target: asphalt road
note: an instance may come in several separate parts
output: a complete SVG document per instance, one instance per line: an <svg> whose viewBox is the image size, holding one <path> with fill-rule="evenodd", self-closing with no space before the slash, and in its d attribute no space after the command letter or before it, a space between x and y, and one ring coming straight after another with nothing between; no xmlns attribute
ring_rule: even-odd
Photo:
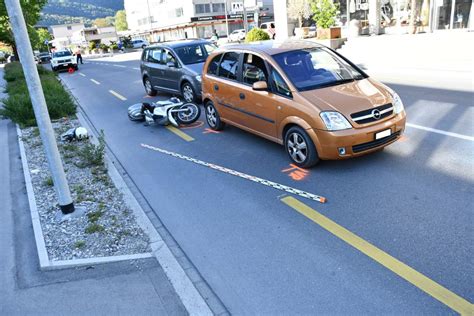
<svg viewBox="0 0 474 316"><path fill-rule="evenodd" d="M97 129L103 129L110 147L172 235L232 314L394 313L454 314L452 309L388 269L387 262L380 263L358 250L282 201L282 197L293 197L374 246L395 258L469 302L474 302L473 236L474 128L473 93L405 85L390 85L404 100L410 124L403 139L388 147L383 152L345 161L326 161L306 172L292 170L283 147L229 126L221 133L207 133L205 125L180 130L194 139L187 141L162 126L147 126L127 120L127 107L133 103L169 98L164 93L154 98L146 97L141 83L138 60L125 61L123 56L106 60L92 60L81 66L77 74L60 74ZM328 202L323 204L146 148L142 144L150 145L326 197Z"/></svg>

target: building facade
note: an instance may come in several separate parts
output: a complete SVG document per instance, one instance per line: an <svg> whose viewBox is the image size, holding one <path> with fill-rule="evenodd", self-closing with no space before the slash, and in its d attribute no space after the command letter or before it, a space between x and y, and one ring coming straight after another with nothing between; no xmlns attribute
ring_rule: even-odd
<svg viewBox="0 0 474 316"><path fill-rule="evenodd" d="M444 30L474 30L474 0L350 0L333 0L338 7L339 14L336 18L336 25L343 27L344 37L373 34L390 33L398 34L420 32L434 32ZM288 20L287 0L273 0L276 30L277 38L282 39L293 35L293 30L296 23L283 23ZM413 16L415 29L411 29L409 21Z"/></svg>
<svg viewBox="0 0 474 316"><path fill-rule="evenodd" d="M54 25L50 26L51 34L53 35L54 39L50 41L52 45L58 49L64 48L68 47L72 45L80 45L82 42L82 38L81 33L84 28L84 24L80 23L71 23L73 24Z"/></svg>
<svg viewBox="0 0 474 316"><path fill-rule="evenodd" d="M102 27L90 27L86 28L83 23L76 23L72 24L54 25L49 27L54 38L50 43L57 49L61 49L73 46L87 46L89 42L94 41L99 43L110 44L111 41L117 42L118 38L116 30L114 26Z"/></svg>
<svg viewBox="0 0 474 316"><path fill-rule="evenodd" d="M136 34L142 34L143 37L148 37L151 42L189 38L210 38L215 30L219 36L225 36L234 30L243 28L243 12L238 9L242 9L238 4L243 2L236 0L125 0L124 4L127 15L127 22L130 30ZM247 11L247 20L250 26L257 25L262 22L273 21L273 0L255 1L256 6Z"/></svg>

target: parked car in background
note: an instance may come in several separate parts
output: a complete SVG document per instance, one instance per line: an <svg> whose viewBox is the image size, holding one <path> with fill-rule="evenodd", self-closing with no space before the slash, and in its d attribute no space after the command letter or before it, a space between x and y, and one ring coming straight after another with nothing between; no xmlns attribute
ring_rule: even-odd
<svg viewBox="0 0 474 316"><path fill-rule="evenodd" d="M308 41L289 41L278 44L273 41L265 41L257 44L235 45L227 45L212 54L204 66L202 79L203 97L207 123L211 129L220 130L227 123L283 145L293 163L300 167L307 168L313 166L321 159L343 159L361 155L380 150L400 138L405 128L406 116L402 102L397 94L391 89L371 78L351 62L335 52L321 45Z"/></svg>
<svg viewBox="0 0 474 316"><path fill-rule="evenodd" d="M40 64L49 63L51 59L51 55L47 52L42 52L35 56L37 58L37 62Z"/></svg>
<svg viewBox="0 0 474 316"><path fill-rule="evenodd" d="M145 48L141 57L141 70L142 80L147 94L151 96L156 95L158 91L181 95L188 102L201 102L201 75L203 66L207 58L217 47L209 41L205 40L181 40L183 41L166 42Z"/></svg>
<svg viewBox="0 0 474 316"><path fill-rule="evenodd" d="M72 68L78 71L78 67L76 57L72 54L70 50L60 50L52 53L51 63L51 67L53 71L57 71Z"/></svg>
<svg viewBox="0 0 474 316"><path fill-rule="evenodd" d="M275 27L275 23L273 22L265 22L260 25L260 28L266 32L270 37L271 39L275 39L276 33Z"/></svg>
<svg viewBox="0 0 474 316"><path fill-rule="evenodd" d="M237 42L244 41L245 39L246 34L245 29L237 29L239 30L235 30L229 34L229 41L232 42Z"/></svg>
<svg viewBox="0 0 474 316"><path fill-rule="evenodd" d="M145 47L149 46L149 45L148 41L141 39L136 39L131 41L132 48L140 48L144 49Z"/></svg>

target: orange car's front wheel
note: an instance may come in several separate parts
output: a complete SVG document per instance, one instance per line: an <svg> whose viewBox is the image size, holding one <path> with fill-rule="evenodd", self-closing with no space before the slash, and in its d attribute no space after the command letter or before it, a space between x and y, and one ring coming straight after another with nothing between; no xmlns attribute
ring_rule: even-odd
<svg viewBox="0 0 474 316"><path fill-rule="evenodd" d="M300 127L294 126L289 129L286 133L285 138L285 147L288 154L293 163L300 167L305 168L309 168L315 165L319 162L319 157L317 151L313 142L307 133Z"/></svg>

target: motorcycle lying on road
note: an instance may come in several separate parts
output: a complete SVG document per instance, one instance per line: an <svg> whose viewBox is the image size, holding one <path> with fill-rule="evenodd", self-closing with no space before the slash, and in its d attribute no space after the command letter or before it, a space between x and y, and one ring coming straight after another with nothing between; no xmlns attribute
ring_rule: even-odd
<svg viewBox="0 0 474 316"><path fill-rule="evenodd" d="M166 125L171 124L176 127L183 125L188 125L195 122L200 118L201 110L197 104L191 103L183 103L179 98L173 97L168 100L149 103L138 103L133 105L128 108L128 115L130 120L135 121L144 121L149 124L154 123L161 125Z"/></svg>

